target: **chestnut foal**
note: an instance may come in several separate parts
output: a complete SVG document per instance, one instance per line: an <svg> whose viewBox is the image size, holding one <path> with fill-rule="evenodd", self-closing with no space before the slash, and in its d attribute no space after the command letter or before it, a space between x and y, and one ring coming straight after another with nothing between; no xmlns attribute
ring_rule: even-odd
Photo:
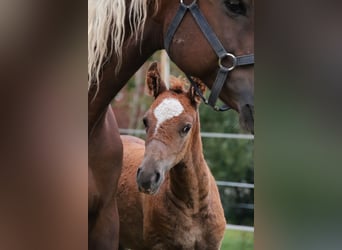
<svg viewBox="0 0 342 250"><path fill-rule="evenodd" d="M157 65L153 62L148 71L146 80L149 93L156 98L143 119L147 132L146 142L138 138L130 136L121 136L124 148L123 168L118 187L117 201L120 218L120 243L121 249L128 248L137 250L142 249L169 250L180 249L219 249L224 235L226 222L217 186L203 155L200 131L200 123L198 109L200 99L192 85L187 92L184 88L185 81L173 78L172 87L168 90L160 76ZM206 86L195 78L196 85L204 92Z"/></svg>

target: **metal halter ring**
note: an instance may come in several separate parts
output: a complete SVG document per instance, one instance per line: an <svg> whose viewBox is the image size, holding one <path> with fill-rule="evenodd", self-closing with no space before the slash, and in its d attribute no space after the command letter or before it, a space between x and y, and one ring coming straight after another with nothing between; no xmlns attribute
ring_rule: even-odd
<svg viewBox="0 0 342 250"><path fill-rule="evenodd" d="M229 71L233 70L236 66L237 62L237 60L236 56L230 53L226 53L221 57L219 58L218 63L219 67L223 70L225 71ZM222 60L227 57L230 57L232 60L232 66L228 67L227 67L222 64Z"/></svg>
<svg viewBox="0 0 342 250"><path fill-rule="evenodd" d="M193 2L188 5L187 6L184 2L184 0L180 0L180 4L187 8L189 8L193 5L196 4L197 0L193 0Z"/></svg>

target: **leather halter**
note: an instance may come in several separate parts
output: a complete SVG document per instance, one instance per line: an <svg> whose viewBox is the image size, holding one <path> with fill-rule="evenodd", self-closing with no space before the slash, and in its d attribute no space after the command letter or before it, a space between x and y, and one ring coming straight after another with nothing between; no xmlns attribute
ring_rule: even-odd
<svg viewBox="0 0 342 250"><path fill-rule="evenodd" d="M218 57L218 63L219 69L214 83L208 100L205 98L194 82L189 75L186 75L198 94L204 102L206 104L212 107L217 111L225 111L231 108L226 105L220 107L216 106L216 102L220 92L228 76L228 73L236 67L241 66L254 64L254 54L243 55L241 56L236 56L233 54L227 52L215 34L205 18L201 12L195 0L189 5L184 4L183 0L180 0L180 4L177 12L175 16L170 24L165 37L164 42L164 46L165 50L169 53L170 49L170 45L176 31L188 10L192 15L196 22L208 41ZM222 64L222 61L227 58L230 58L232 64L228 67Z"/></svg>

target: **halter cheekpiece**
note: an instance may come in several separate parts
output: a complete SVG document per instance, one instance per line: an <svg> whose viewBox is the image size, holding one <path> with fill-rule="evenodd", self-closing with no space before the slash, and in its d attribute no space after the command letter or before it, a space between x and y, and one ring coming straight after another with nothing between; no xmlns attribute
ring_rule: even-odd
<svg viewBox="0 0 342 250"><path fill-rule="evenodd" d="M206 104L211 106L217 111L225 111L230 109L230 107L226 105L220 107L216 106L216 102L220 93L224 83L228 77L228 73L234 69L239 66L249 65L254 64L254 54L251 54L239 56L227 52L215 34L205 18L201 12L197 4L197 0L193 0L193 2L188 5L185 4L183 0L180 0L180 4L177 12L175 16L170 24L165 37L164 42L164 47L167 52L171 51L170 50L170 45L175 33L186 13L189 11L192 15L202 32L203 33L218 57L218 65L219 69L214 83L208 100L205 98L194 82L189 75L186 75L198 94L204 102ZM226 66L223 64L223 59L229 59L232 65Z"/></svg>

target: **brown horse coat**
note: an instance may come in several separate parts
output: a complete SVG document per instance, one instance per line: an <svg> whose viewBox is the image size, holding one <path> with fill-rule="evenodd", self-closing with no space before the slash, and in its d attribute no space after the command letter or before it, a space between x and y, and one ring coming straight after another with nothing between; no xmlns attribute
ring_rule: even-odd
<svg viewBox="0 0 342 250"><path fill-rule="evenodd" d="M88 0L88 95L89 177L88 234L89 250L110 250L117 249L119 225L116 203L112 198L116 195L116 184L120 176L122 156L122 145L114 115L112 111L108 106L112 100L132 76L153 53L161 49L168 49L169 56L183 72L198 77L212 90L220 64L217 55L189 11L185 15L171 41L169 48L165 48L164 44L170 25L182 3L178 1L162 0L104 0L98 1ZM249 1L184 1L185 5L197 2L200 10L227 52L232 53L237 56L253 53L254 49L254 0ZM238 67L229 73L220 93L220 98L227 104L240 113L242 127L253 131L254 117L254 87L253 66ZM229 59L221 62L229 66ZM229 56L222 55L226 60Z"/></svg>
<svg viewBox="0 0 342 250"><path fill-rule="evenodd" d="M223 238L226 223L216 183L203 157L200 133L199 116L197 111L198 99L192 88L187 92L182 92L180 86L176 86L173 90L167 91L165 85L160 79L158 70L152 65L149 72L147 81L151 92L157 98L147 113L150 126L147 133L146 146L146 153L143 140L130 136L121 136L124 148L124 153L122 174L119 181L117 199L120 218L120 245L127 248L137 249L219 249ZM185 109L181 115L170 119L160 126L159 130L154 132L152 128L153 118L150 111L158 106L166 98L179 98ZM192 129L180 139L174 140L177 135L167 131L178 126L170 124L182 122L182 116L193 117ZM174 150L179 150L175 159L166 170L157 168L159 162L165 162L169 156L173 154ZM148 168L152 168L152 173L160 172L157 178L147 177L151 182L151 187L147 187L142 180L144 171L148 172ZM137 177L138 166L141 168ZM152 161L157 157L157 163ZM158 151L166 149L164 153ZM157 187L154 191L154 183ZM176 145L179 141L181 145ZM156 149L152 145L157 145Z"/></svg>

